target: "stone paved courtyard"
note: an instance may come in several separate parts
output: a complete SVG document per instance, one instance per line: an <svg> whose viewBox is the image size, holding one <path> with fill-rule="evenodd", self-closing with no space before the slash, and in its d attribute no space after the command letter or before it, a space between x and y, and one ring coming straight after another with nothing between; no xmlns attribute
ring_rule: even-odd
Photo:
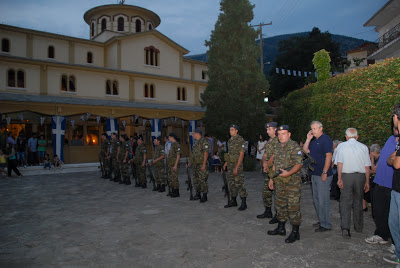
<svg viewBox="0 0 400 268"><path fill-rule="evenodd" d="M255 216L264 210L260 195L264 177L258 172L250 172L245 174L248 193L248 209L240 213L236 208L224 209L226 201L221 190L222 176L216 173L209 174L209 201L203 204L196 201L189 201L189 193L185 188L186 172L182 165L180 171L181 197L174 199L167 197L165 193L152 192L151 187L143 189L122 185L100 178L99 172L87 172L63 174L48 173L43 175L6 178L0 179L0 267L353 267L395 267L382 261L382 256L387 253L388 245L369 245L363 240L374 231L370 210L364 214L364 233L357 233L352 229L352 239L342 238L339 223L338 202L331 200L331 212L334 228L331 232L315 233L312 224L316 222L316 218L311 197L310 185L303 185L302 206L303 222L300 228L301 239L293 244L284 243L285 237L267 235L267 231L276 227L264 219L258 220ZM292 228L286 224L288 234Z"/></svg>

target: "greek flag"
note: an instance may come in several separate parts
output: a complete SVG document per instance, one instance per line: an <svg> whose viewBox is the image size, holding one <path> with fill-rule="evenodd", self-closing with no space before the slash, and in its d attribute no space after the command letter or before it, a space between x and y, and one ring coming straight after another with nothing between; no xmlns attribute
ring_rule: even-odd
<svg viewBox="0 0 400 268"><path fill-rule="evenodd" d="M107 118L106 123L106 131L109 138L111 138L111 134L115 132L116 133L118 134L118 119L116 118Z"/></svg>
<svg viewBox="0 0 400 268"><path fill-rule="evenodd" d="M191 148L193 148L194 139L192 135L193 135L194 131L197 127L197 120L189 120L189 136Z"/></svg>
<svg viewBox="0 0 400 268"><path fill-rule="evenodd" d="M63 152L64 137L65 133L66 122L66 118L62 116L52 116L52 129L53 139L54 155L57 155L61 161L64 161Z"/></svg>
<svg viewBox="0 0 400 268"><path fill-rule="evenodd" d="M160 119L152 119L151 124L151 133L152 139L154 142L154 138L161 136L161 125L162 123Z"/></svg>

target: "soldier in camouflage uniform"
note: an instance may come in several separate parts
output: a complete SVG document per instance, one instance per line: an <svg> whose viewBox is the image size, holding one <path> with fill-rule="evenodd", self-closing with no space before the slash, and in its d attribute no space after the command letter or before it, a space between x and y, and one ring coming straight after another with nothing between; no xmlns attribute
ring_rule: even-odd
<svg viewBox="0 0 400 268"><path fill-rule="evenodd" d="M168 179L170 187L172 188L170 197L174 198L180 196L179 191L178 169L181 152L180 144L178 143L176 134L174 133L170 133L168 138L169 140L172 144L167 157L168 173Z"/></svg>
<svg viewBox="0 0 400 268"><path fill-rule="evenodd" d="M146 148L143 141L143 137L139 136L137 140L138 145L136 149L134 158L134 162L136 166L136 175L138 179L138 186L134 186L137 187L147 188L146 176L146 172L145 165L147 157L147 153Z"/></svg>
<svg viewBox="0 0 400 268"><path fill-rule="evenodd" d="M152 162L149 162L149 165L154 165L155 176L156 188L153 189L153 191L165 192L165 187L166 181L165 183L164 168L164 161L165 155L164 150L164 146L160 144L161 140L161 137L155 137L153 143L155 145L154 152L154 156Z"/></svg>
<svg viewBox="0 0 400 268"><path fill-rule="evenodd" d="M243 138L238 134L239 128L237 125L231 125L229 130L231 137L228 142L228 152L225 156L225 163L223 169L224 171L228 167L229 186L231 193L231 199L225 207L226 208L234 206L237 206L236 198L239 192L242 201L241 205L238 210L242 211L247 208L246 200L247 194L244 183L243 168L243 161L246 148L245 142Z"/></svg>
<svg viewBox="0 0 400 268"><path fill-rule="evenodd" d="M279 144L278 138L276 136L277 122L271 122L264 125L270 138L266 145L264 154L263 158L264 170L267 174L264 183L262 195L263 201L264 201L265 211L263 214L257 215L257 218L272 218L272 201L273 191L269 187L269 178L273 176L274 172L272 169L272 163L273 159L272 148L278 144ZM277 223L276 213L274 217L269 223L272 224Z"/></svg>
<svg viewBox="0 0 400 268"><path fill-rule="evenodd" d="M196 127L192 135L195 140L192 151L192 154L190 158L190 162L188 163L188 167L193 166L193 179L194 185L196 192L194 199L196 200L200 199L200 203L203 203L207 201L208 185L208 181L207 183L209 171L207 166L207 162L209 151L210 144L202 135L202 131ZM203 193L203 196L200 194Z"/></svg>
<svg viewBox="0 0 400 268"><path fill-rule="evenodd" d="M269 184L270 189L275 189L276 197L275 203L277 212L278 227L274 230L268 231L268 235L286 235L285 222L289 218L292 225L292 231L288 238L284 241L287 243L292 243L300 239L299 227L301 223L300 203L301 193L301 183L300 170L302 166L302 152L300 146L294 141L290 139L291 134L287 125L281 125L277 131L280 144L271 149L274 156L273 162L275 170L275 175L280 174L276 178L270 179Z"/></svg>
<svg viewBox="0 0 400 268"><path fill-rule="evenodd" d="M110 142L108 138L106 133L103 133L101 137L102 141L101 146L100 156L100 160L102 163L104 171L104 177L101 178L110 178L110 156L109 158L110 152L109 150L110 146Z"/></svg>
<svg viewBox="0 0 400 268"><path fill-rule="evenodd" d="M130 170L129 157L130 145L128 141L128 138L125 134L120 136L120 145L118 153L118 157L121 170L121 173L123 180L120 181L120 184L124 184L129 185L131 184L130 177Z"/></svg>
<svg viewBox="0 0 400 268"><path fill-rule="evenodd" d="M113 172L114 174L114 178L111 176L110 180L116 182L120 180L120 169L118 161L118 154L117 154L120 143L117 137L118 136L116 133L112 133L111 138L111 153L110 153Z"/></svg>

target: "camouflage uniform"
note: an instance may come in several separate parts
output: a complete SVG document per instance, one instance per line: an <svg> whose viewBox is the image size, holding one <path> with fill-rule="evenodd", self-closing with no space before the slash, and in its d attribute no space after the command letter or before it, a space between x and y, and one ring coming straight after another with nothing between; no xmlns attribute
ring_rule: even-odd
<svg viewBox="0 0 400 268"><path fill-rule="evenodd" d="M193 167L193 180L195 189L197 193L208 193L208 185L207 181L209 172L208 167L206 162L205 170L203 172L201 169L204 159L204 153L209 151L209 142L203 137L202 137L196 141L193 146L192 156L191 157L190 162Z"/></svg>
<svg viewBox="0 0 400 268"><path fill-rule="evenodd" d="M157 185L164 185L166 184L165 180L164 171L164 160L162 160L155 163L154 162L155 180ZM155 147L154 152L154 156L153 158L154 160L164 155L164 147L163 145L159 145Z"/></svg>
<svg viewBox="0 0 400 268"><path fill-rule="evenodd" d="M181 150L180 145L176 140L175 142L171 144L171 147L168 156L167 160L168 168L168 181L170 186L174 189L179 189L178 171L179 167L179 165L176 171L173 168L175 164L177 157L181 154Z"/></svg>
<svg viewBox="0 0 400 268"><path fill-rule="evenodd" d="M130 173L129 154L130 146L128 142L126 141L120 143L120 152L118 157L120 162L121 168L121 174L125 182L126 181L130 181ZM126 159L126 161L124 164L123 161L124 161L126 152L128 152L128 155Z"/></svg>
<svg viewBox="0 0 400 268"><path fill-rule="evenodd" d="M265 179L264 183L262 196L264 203L265 207L272 207L272 196L273 192L269 187L269 178L273 177L275 172L272 169L272 165L269 169L268 175ZM273 137L275 138L270 139L266 145L265 150L264 157L265 155L265 161L267 161L272 157L273 153L273 149L277 146L281 146L277 137Z"/></svg>
<svg viewBox="0 0 400 268"><path fill-rule="evenodd" d="M301 182L300 171L291 176L284 178L279 176L273 179L276 197L275 204L277 211L277 218L279 222L284 222L289 218L292 225L300 225L301 223L300 203L301 193ZM282 169L288 170L295 165L302 164L302 155L300 146L293 140L289 139L289 141L283 146L279 144L279 146L274 146L272 152L274 156L275 173Z"/></svg>
<svg viewBox="0 0 400 268"><path fill-rule="evenodd" d="M110 147L110 141L109 139L105 139L101 144L100 158L102 162L104 170L106 177L110 172L110 159L107 159L108 148Z"/></svg>
<svg viewBox="0 0 400 268"><path fill-rule="evenodd" d="M143 142L141 145L136 148L134 162L136 166L136 176L139 183L146 184L146 169L145 165L143 168L142 164L144 160L144 157L147 151L145 146Z"/></svg>
<svg viewBox="0 0 400 268"><path fill-rule="evenodd" d="M120 169L119 164L117 161L117 150L120 145L120 141L118 141L117 139L111 141L111 157L112 167L114 175L114 177L118 179L120 176Z"/></svg>
<svg viewBox="0 0 400 268"><path fill-rule="evenodd" d="M230 138L228 142L228 154L226 154L228 159L224 160L229 163L227 164L228 170L229 186L231 193L231 197L236 198L239 191L240 197L247 197L247 194L244 183L243 168L243 160L238 169L237 175L233 175L234 169L238 162L240 153L246 151L245 141L241 136L237 134L236 136Z"/></svg>

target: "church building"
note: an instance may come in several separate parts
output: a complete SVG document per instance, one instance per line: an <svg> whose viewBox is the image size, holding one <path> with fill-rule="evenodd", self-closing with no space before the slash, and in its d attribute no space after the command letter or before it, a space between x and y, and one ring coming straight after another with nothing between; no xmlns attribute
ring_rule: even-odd
<svg viewBox="0 0 400 268"><path fill-rule="evenodd" d="M65 163L97 162L100 148L100 137L103 132L115 132L132 136L136 133L144 136L146 145L151 154L152 136L165 136L170 132L175 132L181 140L183 155L188 154L190 143L189 138L192 127L201 127L205 109L200 104L200 95L207 86L207 63L185 58L189 51L158 31L161 20L157 14L151 11L137 6L122 4L113 4L94 7L83 15L85 21L89 26L89 39L85 39L0 24L0 113L1 131L12 132L15 138L21 130L28 139L32 133L45 136L47 143L47 154L62 154Z"/></svg>

